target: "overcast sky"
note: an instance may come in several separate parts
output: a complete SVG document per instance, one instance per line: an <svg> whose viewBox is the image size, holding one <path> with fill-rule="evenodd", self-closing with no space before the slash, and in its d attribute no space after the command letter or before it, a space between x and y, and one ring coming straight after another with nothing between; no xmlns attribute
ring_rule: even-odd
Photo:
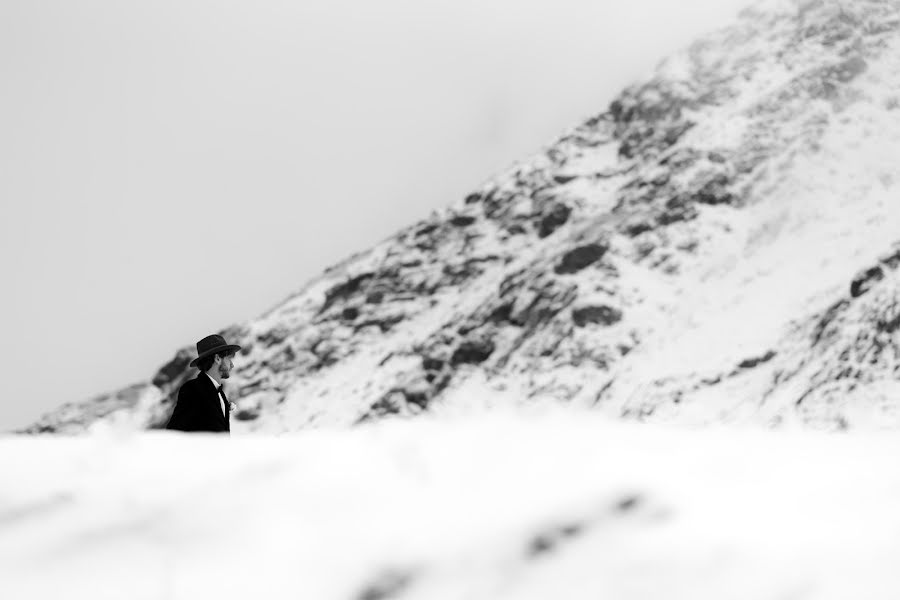
<svg viewBox="0 0 900 600"><path fill-rule="evenodd" d="M660 59L709 29L728 23L749 0L378 0L154 0L2 0L0 6L0 325L5 334L0 352L0 430L22 426L64 402L83 399L149 378L183 346L230 324L253 318L278 303L328 266L461 197L498 170L541 149L563 131L603 109L622 87L648 74Z"/></svg>

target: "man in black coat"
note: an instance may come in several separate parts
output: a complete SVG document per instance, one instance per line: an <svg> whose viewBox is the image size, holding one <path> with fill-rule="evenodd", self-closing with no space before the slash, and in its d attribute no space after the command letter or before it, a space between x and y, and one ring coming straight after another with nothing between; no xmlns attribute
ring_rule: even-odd
<svg viewBox="0 0 900 600"><path fill-rule="evenodd" d="M190 432L217 432L230 433L230 404L222 389L222 381L229 378L233 365L232 357L241 347L227 344L223 337L218 335L210 335L196 343L198 355L188 366L196 366L201 370L196 377L184 383L179 390L175 407L166 429Z"/></svg>

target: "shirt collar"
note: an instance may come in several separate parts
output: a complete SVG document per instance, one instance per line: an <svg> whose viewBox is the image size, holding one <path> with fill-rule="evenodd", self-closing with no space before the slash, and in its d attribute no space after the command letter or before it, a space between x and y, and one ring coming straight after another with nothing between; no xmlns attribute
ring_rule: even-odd
<svg viewBox="0 0 900 600"><path fill-rule="evenodd" d="M204 372L204 376L205 374L210 380L216 388L217 392L218 392L221 387L208 373Z"/></svg>

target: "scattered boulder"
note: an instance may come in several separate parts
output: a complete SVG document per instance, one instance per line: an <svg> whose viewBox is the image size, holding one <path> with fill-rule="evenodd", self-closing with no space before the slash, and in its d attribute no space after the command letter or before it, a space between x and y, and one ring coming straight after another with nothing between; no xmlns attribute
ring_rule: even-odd
<svg viewBox="0 0 900 600"><path fill-rule="evenodd" d="M495 346L491 340L468 340L461 343L453 353L451 359L451 363L454 367L460 364L480 364L487 360L495 350Z"/></svg>
<svg viewBox="0 0 900 600"><path fill-rule="evenodd" d="M179 350L173 360L164 365L153 378L151 382L154 386L161 388L175 381L188 370L189 364L194 356L194 352L190 348L186 347Z"/></svg>
<svg viewBox="0 0 900 600"><path fill-rule="evenodd" d="M563 255L562 260L553 270L558 274L570 274L578 272L596 262L605 254L608 249L608 245L599 243L594 243L577 247Z"/></svg>
<svg viewBox="0 0 900 600"><path fill-rule="evenodd" d="M423 357L422 364L422 368L427 371L439 371L444 368L445 361L437 358L427 357Z"/></svg>
<svg viewBox="0 0 900 600"><path fill-rule="evenodd" d="M894 245L891 251L879 257L879 262L884 265L893 270L900 266L900 244L894 244Z"/></svg>
<svg viewBox="0 0 900 600"><path fill-rule="evenodd" d="M358 422L364 422L369 421L375 418L398 414L402 411L405 401L404 394L399 390L394 389L384 395L377 401L371 405L368 411L360 418Z"/></svg>
<svg viewBox="0 0 900 600"><path fill-rule="evenodd" d="M586 306L577 308L572 311L573 322L579 327L584 327L589 324L598 324L606 326L612 325L622 320L623 314L620 310L606 305L599 305L597 306Z"/></svg>
<svg viewBox="0 0 900 600"><path fill-rule="evenodd" d="M414 579L411 573L393 570L389 570L379 574L375 579L367 584L359 593L355 595L354 600L387 600L398 597L403 595Z"/></svg>
<svg viewBox="0 0 900 600"><path fill-rule="evenodd" d="M387 333L396 325L404 320L405 315L401 313L397 314L389 315L382 317L369 319L355 323L354 326L354 332L357 332L367 327L378 326L382 333Z"/></svg>
<svg viewBox="0 0 900 600"><path fill-rule="evenodd" d="M476 217L468 215L455 215L450 221L451 224L456 227L466 227L471 225L476 222Z"/></svg>
<svg viewBox="0 0 900 600"><path fill-rule="evenodd" d="M513 302L507 302L495 308L488 317L488 321L494 323L510 322L513 306Z"/></svg>
<svg viewBox="0 0 900 600"><path fill-rule="evenodd" d="M557 174L553 176L554 182L560 185L563 185L572 181L578 178L578 175L562 174Z"/></svg>
<svg viewBox="0 0 900 600"><path fill-rule="evenodd" d="M242 421L248 421L257 419L259 417L259 413L258 409L254 408L243 408L238 410L235 414L235 419Z"/></svg>
<svg viewBox="0 0 900 600"><path fill-rule="evenodd" d="M773 359L776 355L776 351L769 350L764 355L757 357L753 357L742 360L738 365L738 369L749 369L757 367L757 366Z"/></svg>
<svg viewBox="0 0 900 600"><path fill-rule="evenodd" d="M641 215L634 215L625 219L619 227L620 232L630 237L635 237L649 231L653 230L655 225L654 222L648 215L645 214Z"/></svg>
<svg viewBox="0 0 900 600"><path fill-rule="evenodd" d="M257 336L259 342L265 346L270 346L282 343L284 341L289 337L290 332L287 328L281 327L277 327Z"/></svg>
<svg viewBox="0 0 900 600"><path fill-rule="evenodd" d="M567 222L571 213L571 208L565 204L560 202L554 202L543 215L539 223L538 230L538 234L541 239L549 236L561 226Z"/></svg>
<svg viewBox="0 0 900 600"><path fill-rule="evenodd" d="M732 204L734 200L734 196L731 192L728 187L730 183L728 176L723 173L719 173L714 176L699 189L694 196L695 200L700 203L712 205L725 204Z"/></svg>
<svg viewBox="0 0 900 600"><path fill-rule="evenodd" d="M686 197L678 195L671 198L666 202L664 210L658 215L656 220L659 225L666 226L678 222L690 221L698 216L698 212L696 208Z"/></svg>
<svg viewBox="0 0 900 600"><path fill-rule="evenodd" d="M415 234L416 237L424 236L429 234L433 232L439 228L438 224L432 223L428 223L420 228Z"/></svg>
<svg viewBox="0 0 900 600"><path fill-rule="evenodd" d="M321 311L322 312L328 309L331 305L340 300L344 300L360 291L364 284L372 280L376 275L371 272L367 272L355 276L342 283L336 285L325 292L325 299Z"/></svg>
<svg viewBox="0 0 900 600"><path fill-rule="evenodd" d="M856 275L851 282L850 291L851 297L857 298L867 292L876 283L884 278L884 273L882 267L877 265L863 270Z"/></svg>
<svg viewBox="0 0 900 600"><path fill-rule="evenodd" d="M526 552L529 557L534 558L553 551L567 541L583 533L587 528L584 523L574 522L550 528L536 535L529 543Z"/></svg>

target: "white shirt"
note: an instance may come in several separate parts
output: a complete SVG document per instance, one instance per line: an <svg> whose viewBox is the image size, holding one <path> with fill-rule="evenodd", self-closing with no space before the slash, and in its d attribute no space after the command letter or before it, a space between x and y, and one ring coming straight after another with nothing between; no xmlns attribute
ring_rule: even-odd
<svg viewBox="0 0 900 600"><path fill-rule="evenodd" d="M217 390L217 395L219 399L222 412L223 416L227 419L227 415L223 397L221 393L221 387L208 373L204 373L213 383Z"/></svg>

